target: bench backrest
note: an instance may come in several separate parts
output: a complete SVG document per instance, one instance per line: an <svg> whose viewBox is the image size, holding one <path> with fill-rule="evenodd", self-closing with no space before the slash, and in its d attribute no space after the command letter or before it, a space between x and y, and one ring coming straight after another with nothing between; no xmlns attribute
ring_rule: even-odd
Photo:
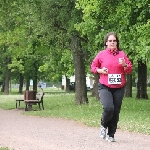
<svg viewBox="0 0 150 150"><path fill-rule="evenodd" d="M44 92L38 92L36 95L36 99L40 101L43 100Z"/></svg>

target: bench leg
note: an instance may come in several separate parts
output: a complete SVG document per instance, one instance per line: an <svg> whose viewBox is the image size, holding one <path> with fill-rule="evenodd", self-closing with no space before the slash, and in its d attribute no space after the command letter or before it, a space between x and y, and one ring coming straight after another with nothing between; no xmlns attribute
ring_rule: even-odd
<svg viewBox="0 0 150 150"><path fill-rule="evenodd" d="M17 107L17 100L16 102L16 109Z"/></svg>
<svg viewBox="0 0 150 150"><path fill-rule="evenodd" d="M32 109L32 104L28 104L28 111L31 111Z"/></svg>
<svg viewBox="0 0 150 150"><path fill-rule="evenodd" d="M25 111L31 111L32 109L32 104L28 103L30 104L26 104Z"/></svg>
<svg viewBox="0 0 150 150"><path fill-rule="evenodd" d="M42 102L42 107L44 111L44 106Z"/></svg>
<svg viewBox="0 0 150 150"><path fill-rule="evenodd" d="M41 111L40 103L38 103L39 108Z"/></svg>
<svg viewBox="0 0 150 150"><path fill-rule="evenodd" d="M26 106L25 107L25 111L28 111L27 104L25 104Z"/></svg>
<svg viewBox="0 0 150 150"><path fill-rule="evenodd" d="M25 100L19 99L21 100L16 100L16 108L20 108L20 103L24 101Z"/></svg>

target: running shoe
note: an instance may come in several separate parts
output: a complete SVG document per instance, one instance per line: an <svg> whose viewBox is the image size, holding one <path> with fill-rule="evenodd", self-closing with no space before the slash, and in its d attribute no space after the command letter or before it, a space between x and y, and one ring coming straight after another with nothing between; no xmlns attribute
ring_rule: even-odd
<svg viewBox="0 0 150 150"><path fill-rule="evenodd" d="M106 127L105 129L102 125L101 127L100 132L100 137L104 139L106 138Z"/></svg>
<svg viewBox="0 0 150 150"><path fill-rule="evenodd" d="M106 137L106 141L111 142L116 142L116 141L113 137L107 136Z"/></svg>

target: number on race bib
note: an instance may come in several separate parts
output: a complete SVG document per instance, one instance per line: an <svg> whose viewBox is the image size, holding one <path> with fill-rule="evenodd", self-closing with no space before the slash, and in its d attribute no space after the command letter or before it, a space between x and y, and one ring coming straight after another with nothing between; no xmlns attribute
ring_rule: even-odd
<svg viewBox="0 0 150 150"><path fill-rule="evenodd" d="M108 74L108 84L121 84L121 74Z"/></svg>

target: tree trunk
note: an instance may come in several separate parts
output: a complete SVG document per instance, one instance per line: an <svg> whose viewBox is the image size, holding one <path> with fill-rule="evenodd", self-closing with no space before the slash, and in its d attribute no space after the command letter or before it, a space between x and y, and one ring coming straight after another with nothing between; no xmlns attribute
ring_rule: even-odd
<svg viewBox="0 0 150 150"><path fill-rule="evenodd" d="M137 89L137 93L136 98L138 99L142 99L140 98L144 99L148 99L147 90L147 70L146 61L144 64L142 61L138 61L138 76Z"/></svg>
<svg viewBox="0 0 150 150"><path fill-rule="evenodd" d="M10 69L7 68L6 72L5 83L4 90L4 94L8 95L9 93L9 88L10 74L11 73Z"/></svg>
<svg viewBox="0 0 150 150"><path fill-rule="evenodd" d="M9 84L11 71L11 70L7 68L9 67L6 67L6 71L5 82L4 90L4 94L8 95L9 93ZM10 63L11 59L9 58L7 58L6 61L6 65L8 65Z"/></svg>
<svg viewBox="0 0 150 150"><path fill-rule="evenodd" d="M84 62L84 57L83 52L81 48L81 45L80 40L77 36L73 35L71 39L71 48L73 56L74 65L75 69L75 100L77 104L81 104L88 103L87 93L86 82L86 78Z"/></svg>
<svg viewBox="0 0 150 150"><path fill-rule="evenodd" d="M34 70L33 83L33 90L36 91L37 91L37 81L38 69L37 64L38 64L35 60L34 65Z"/></svg>
<svg viewBox="0 0 150 150"><path fill-rule="evenodd" d="M66 78L66 92L68 92L69 94L70 90L70 85L69 87L70 83L70 79L68 79L67 75Z"/></svg>
<svg viewBox="0 0 150 150"><path fill-rule="evenodd" d="M22 94L23 92L23 82L24 78L22 74L23 73L20 73L19 84L19 92L18 93Z"/></svg>
<svg viewBox="0 0 150 150"><path fill-rule="evenodd" d="M37 91L37 78L34 78L33 81L33 90L36 91ZM37 77L37 76L36 75L36 77Z"/></svg>
<svg viewBox="0 0 150 150"><path fill-rule="evenodd" d="M30 80L28 78L26 81L26 90L29 90L30 84Z"/></svg>
<svg viewBox="0 0 150 150"><path fill-rule="evenodd" d="M127 74L127 81L125 89L125 97L132 97L132 74Z"/></svg>
<svg viewBox="0 0 150 150"><path fill-rule="evenodd" d="M3 80L2 85L1 92L4 92L5 82L5 78L3 76L3 78L2 82Z"/></svg>
<svg viewBox="0 0 150 150"><path fill-rule="evenodd" d="M96 100L99 100L98 85L99 79L99 74L94 74L94 77L95 81L93 87L91 96L94 97L96 97Z"/></svg>

